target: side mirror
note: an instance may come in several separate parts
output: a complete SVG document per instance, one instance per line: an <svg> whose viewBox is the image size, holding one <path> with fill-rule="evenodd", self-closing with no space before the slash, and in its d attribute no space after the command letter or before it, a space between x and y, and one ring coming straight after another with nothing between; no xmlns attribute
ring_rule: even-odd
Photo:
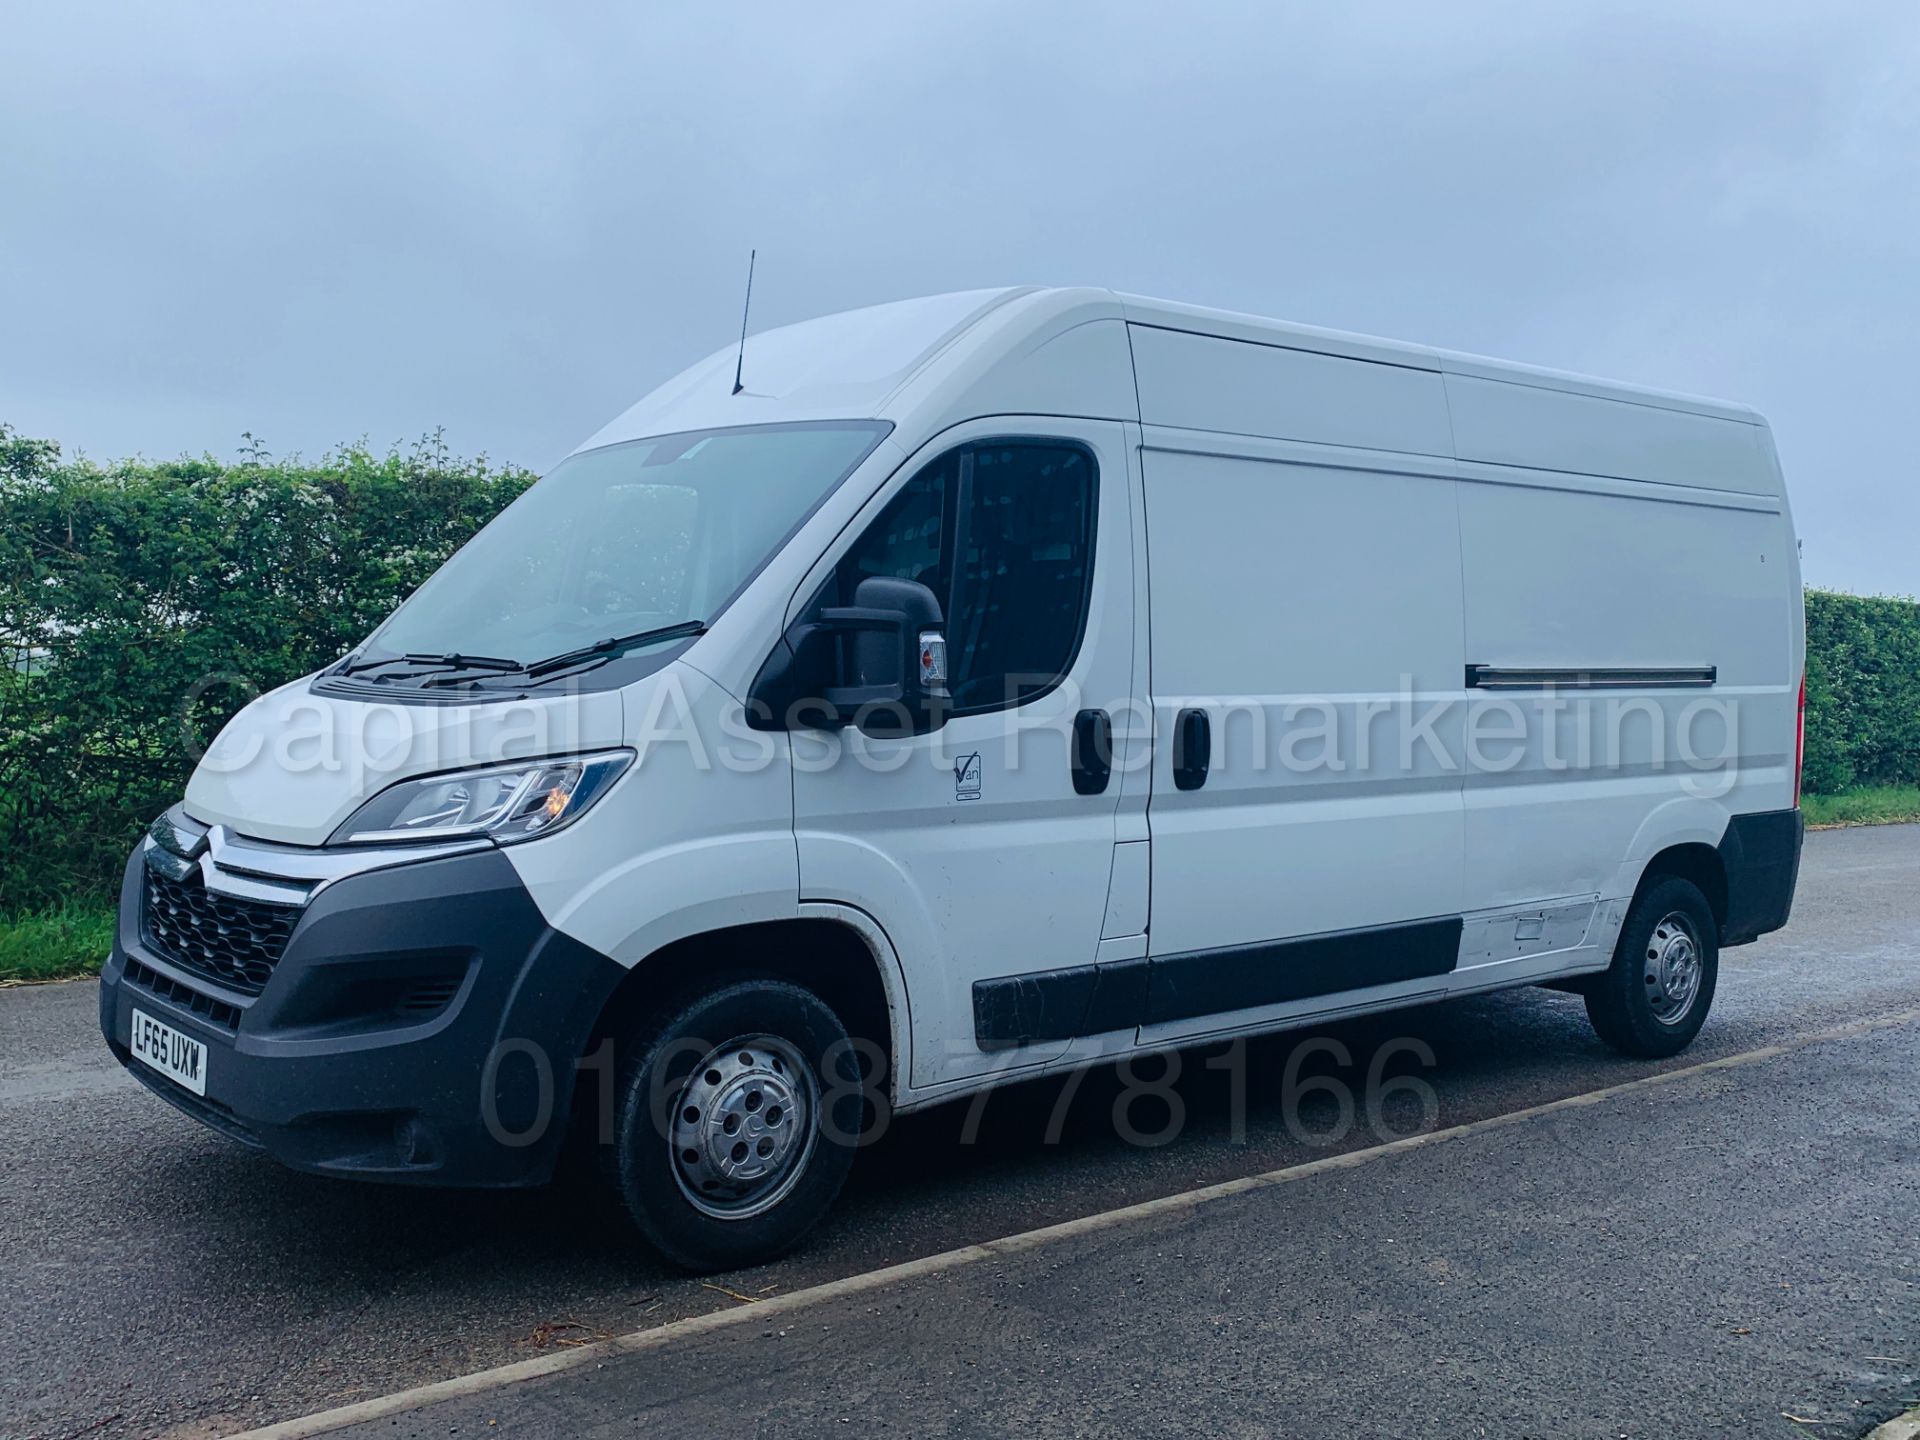
<svg viewBox="0 0 1920 1440"><path fill-rule="evenodd" d="M888 577L869 577L857 586L853 606L822 609L818 623L840 639L832 681L822 695L835 712L850 720L864 711L892 709L891 722L921 718L933 699L944 699L946 672L945 643L941 607L929 588L915 581Z"/></svg>
<svg viewBox="0 0 1920 1440"><path fill-rule="evenodd" d="M919 582L889 577L869 577L858 584L852 606L823 608L814 620L794 626L751 687L748 723L761 729L826 728L855 723L868 734L879 736L915 734L940 727L947 698L946 650L941 606L931 590Z"/></svg>

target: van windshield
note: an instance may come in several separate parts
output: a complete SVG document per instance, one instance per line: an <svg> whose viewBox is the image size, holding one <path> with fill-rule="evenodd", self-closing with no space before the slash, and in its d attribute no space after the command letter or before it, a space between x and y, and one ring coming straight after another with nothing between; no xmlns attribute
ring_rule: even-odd
<svg viewBox="0 0 1920 1440"><path fill-rule="evenodd" d="M743 588L829 493L866 457L890 427L880 422L833 422L762 426L678 433L575 454L530 488L459 550L374 633L355 668L407 654L485 657L521 665L608 639L669 631L659 639L684 638L691 623L709 621Z"/></svg>

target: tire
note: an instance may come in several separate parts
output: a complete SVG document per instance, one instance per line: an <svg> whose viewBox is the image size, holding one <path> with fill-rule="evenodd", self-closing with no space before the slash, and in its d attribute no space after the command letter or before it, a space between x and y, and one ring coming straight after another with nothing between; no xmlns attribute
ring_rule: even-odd
<svg viewBox="0 0 1920 1440"><path fill-rule="evenodd" d="M616 1081L613 1144L602 1151L606 1176L639 1231L670 1261L697 1273L744 1267L767 1261L794 1246L829 1210L850 1170L863 1117L860 1063L839 1017L813 993L787 980L742 977L680 1002L633 1033Z"/></svg>
<svg viewBox="0 0 1920 1440"><path fill-rule="evenodd" d="M1587 1013L1601 1040L1620 1053L1643 1058L1663 1058L1677 1053L1691 1043L1706 1020L1717 984L1719 933L1712 907L1700 889L1687 879L1669 877L1656 881L1635 899L1628 913L1609 969L1594 977L1586 992Z"/></svg>

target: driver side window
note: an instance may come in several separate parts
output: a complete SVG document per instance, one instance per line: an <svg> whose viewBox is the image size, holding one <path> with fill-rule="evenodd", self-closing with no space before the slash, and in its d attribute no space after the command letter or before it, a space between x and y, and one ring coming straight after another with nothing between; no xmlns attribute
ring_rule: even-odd
<svg viewBox="0 0 1920 1440"><path fill-rule="evenodd" d="M952 714L977 713L1019 704L1051 689L1071 666L1083 631L1092 568L1097 467L1089 450L1069 442L1021 439L979 442L948 453L916 472L839 564L835 577L839 603L850 603L860 580L876 575L915 580L933 590L945 615Z"/></svg>

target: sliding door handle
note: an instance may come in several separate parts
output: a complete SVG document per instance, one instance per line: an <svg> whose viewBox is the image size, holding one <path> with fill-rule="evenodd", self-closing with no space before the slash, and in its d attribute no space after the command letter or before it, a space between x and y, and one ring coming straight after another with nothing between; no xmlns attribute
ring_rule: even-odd
<svg viewBox="0 0 1920 1440"><path fill-rule="evenodd" d="M1205 709L1189 708L1179 712L1175 722L1173 742L1173 775L1176 788L1185 791L1201 788L1206 782L1210 768L1211 752L1210 719Z"/></svg>

